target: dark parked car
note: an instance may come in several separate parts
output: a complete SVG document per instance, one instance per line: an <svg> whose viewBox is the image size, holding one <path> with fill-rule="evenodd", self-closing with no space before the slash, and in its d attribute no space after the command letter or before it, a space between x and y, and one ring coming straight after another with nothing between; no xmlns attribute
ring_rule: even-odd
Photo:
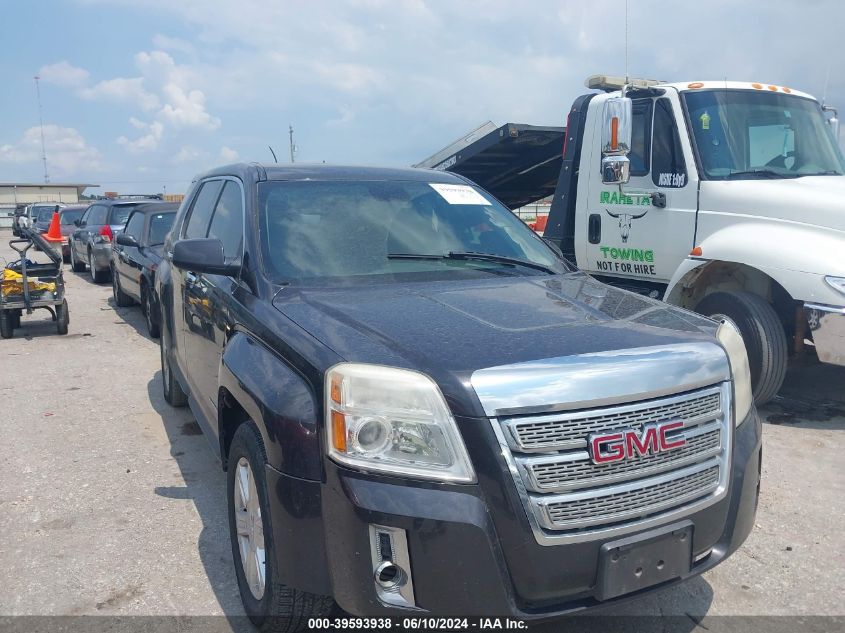
<svg viewBox="0 0 845 633"><path fill-rule="evenodd" d="M602 283L574 269L498 201L460 176L440 171L237 164L209 172L195 181L168 237L156 280L162 308L160 343L164 397L174 406L188 403L227 471L229 525L237 580L246 612L262 630L292 630L329 613L334 601L354 615L505 614L525 619L546 619L667 586L709 570L739 548L754 524L760 472L761 424L752 401L746 347L732 322L721 323Z"/></svg>
<svg viewBox="0 0 845 633"><path fill-rule="evenodd" d="M159 306L154 286L155 274L162 257L162 250L165 239L170 230L179 204L158 203L137 205L128 218L125 229L116 235L113 245L111 268L114 302L122 308L137 302L141 305L147 324L149 335L154 338L159 336Z"/></svg>
<svg viewBox="0 0 845 633"><path fill-rule="evenodd" d="M94 201L76 223L76 229L70 234L70 261L74 272L84 272L87 266L93 281L99 283L106 281L110 273L112 240L115 234L123 229L132 210L139 204L156 204L154 200L143 200L110 199Z"/></svg>

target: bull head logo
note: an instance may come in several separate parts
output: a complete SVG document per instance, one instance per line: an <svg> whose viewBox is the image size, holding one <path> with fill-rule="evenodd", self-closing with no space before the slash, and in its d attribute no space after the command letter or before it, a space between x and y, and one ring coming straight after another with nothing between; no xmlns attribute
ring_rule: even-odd
<svg viewBox="0 0 845 633"><path fill-rule="evenodd" d="M606 208L605 211L610 216L618 219L622 241L623 243L627 243L633 220L640 218L646 215L648 211L648 209L639 214L623 213L614 213Z"/></svg>

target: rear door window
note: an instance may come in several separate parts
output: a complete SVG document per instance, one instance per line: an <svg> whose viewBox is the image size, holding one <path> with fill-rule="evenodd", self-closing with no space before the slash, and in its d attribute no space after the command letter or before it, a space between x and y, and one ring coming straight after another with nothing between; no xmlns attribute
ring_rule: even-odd
<svg viewBox="0 0 845 633"><path fill-rule="evenodd" d="M190 212L184 232L184 237L188 239L197 238L203 238L207 236L209 223L218 198L224 182L220 180L214 180L203 183L196 197Z"/></svg>

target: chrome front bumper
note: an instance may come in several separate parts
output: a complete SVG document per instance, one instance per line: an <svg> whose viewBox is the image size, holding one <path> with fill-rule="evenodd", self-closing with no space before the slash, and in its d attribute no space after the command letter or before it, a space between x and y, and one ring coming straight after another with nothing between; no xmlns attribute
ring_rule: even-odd
<svg viewBox="0 0 845 633"><path fill-rule="evenodd" d="M818 357L822 362L845 366L845 308L819 304L805 303L804 308L809 327L812 333Z"/></svg>

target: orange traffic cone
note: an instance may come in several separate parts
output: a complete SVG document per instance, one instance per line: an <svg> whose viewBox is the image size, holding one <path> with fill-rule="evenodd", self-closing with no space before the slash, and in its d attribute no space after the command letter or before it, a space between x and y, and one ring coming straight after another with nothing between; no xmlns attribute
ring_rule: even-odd
<svg viewBox="0 0 845 633"><path fill-rule="evenodd" d="M47 241L54 242L61 242L63 239L60 228L60 219L58 211L54 211L48 231L44 236Z"/></svg>

